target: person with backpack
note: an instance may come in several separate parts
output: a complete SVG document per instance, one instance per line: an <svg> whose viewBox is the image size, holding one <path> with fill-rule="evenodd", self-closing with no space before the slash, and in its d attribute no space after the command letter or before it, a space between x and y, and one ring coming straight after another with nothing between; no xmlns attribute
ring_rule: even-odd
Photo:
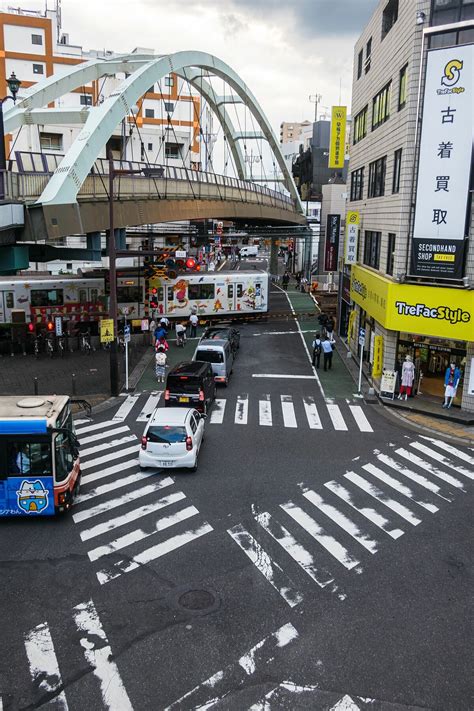
<svg viewBox="0 0 474 711"><path fill-rule="evenodd" d="M155 356L155 372L158 382L164 382L166 369L167 357L164 346L159 344Z"/></svg>
<svg viewBox="0 0 474 711"><path fill-rule="evenodd" d="M312 344L313 351L312 356L312 365L319 369L320 365L320 359L322 347L322 343L320 338L320 334L321 333L317 332L313 341Z"/></svg>

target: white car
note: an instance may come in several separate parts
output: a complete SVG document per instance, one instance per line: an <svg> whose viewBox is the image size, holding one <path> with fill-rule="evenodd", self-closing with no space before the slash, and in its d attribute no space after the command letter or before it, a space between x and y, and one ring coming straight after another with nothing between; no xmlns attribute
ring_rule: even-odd
<svg viewBox="0 0 474 711"><path fill-rule="evenodd" d="M141 448L139 452L139 463L141 470L148 467L155 468L188 468L196 472L199 452L202 443L204 432L204 420L206 416L193 409L166 407L168 408L158 408L152 413L141 440Z"/></svg>

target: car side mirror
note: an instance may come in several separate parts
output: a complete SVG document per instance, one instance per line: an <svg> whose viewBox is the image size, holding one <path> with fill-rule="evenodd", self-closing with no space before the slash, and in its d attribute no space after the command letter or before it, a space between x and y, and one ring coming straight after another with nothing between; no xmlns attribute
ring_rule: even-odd
<svg viewBox="0 0 474 711"><path fill-rule="evenodd" d="M200 418L204 420L207 419L208 415L204 413L200 413Z"/></svg>

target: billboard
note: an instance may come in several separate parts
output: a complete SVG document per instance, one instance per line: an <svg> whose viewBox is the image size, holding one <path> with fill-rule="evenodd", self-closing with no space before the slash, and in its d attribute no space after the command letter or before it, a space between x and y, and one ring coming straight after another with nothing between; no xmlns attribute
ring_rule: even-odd
<svg viewBox="0 0 474 711"><path fill-rule="evenodd" d="M474 45L464 45L450 48L432 50L428 52L421 135L414 227L412 244L411 275L461 279L463 275L464 250L467 225L466 223L474 132Z"/></svg>
<svg viewBox="0 0 474 711"><path fill-rule="evenodd" d="M344 249L344 263L347 265L351 265L355 264L357 260L358 238L359 227L360 221L359 212L355 211L348 211L346 214L346 231Z"/></svg>
<svg viewBox="0 0 474 711"><path fill-rule="evenodd" d="M336 271L337 267L339 243L341 216L338 214L328 214L327 218L326 233L325 248L324 271Z"/></svg>
<svg viewBox="0 0 474 711"><path fill-rule="evenodd" d="M329 152L328 168L338 168L342 169L344 167L345 153L345 145L346 123L347 107L343 106L333 106L331 112L331 126Z"/></svg>

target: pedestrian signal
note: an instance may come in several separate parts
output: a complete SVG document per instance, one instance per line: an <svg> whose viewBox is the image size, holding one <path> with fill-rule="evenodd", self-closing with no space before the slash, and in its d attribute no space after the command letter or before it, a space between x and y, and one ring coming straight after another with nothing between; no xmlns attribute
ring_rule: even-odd
<svg viewBox="0 0 474 711"><path fill-rule="evenodd" d="M34 332L35 328L34 324L31 321L28 325L28 330L30 333Z"/></svg>
<svg viewBox="0 0 474 711"><path fill-rule="evenodd" d="M47 330L51 332L52 331L54 330L54 323L52 321L48 321L47 326Z"/></svg>
<svg viewBox="0 0 474 711"><path fill-rule="evenodd" d="M193 258L188 258L186 261L186 268L190 270L196 269L196 260Z"/></svg>

